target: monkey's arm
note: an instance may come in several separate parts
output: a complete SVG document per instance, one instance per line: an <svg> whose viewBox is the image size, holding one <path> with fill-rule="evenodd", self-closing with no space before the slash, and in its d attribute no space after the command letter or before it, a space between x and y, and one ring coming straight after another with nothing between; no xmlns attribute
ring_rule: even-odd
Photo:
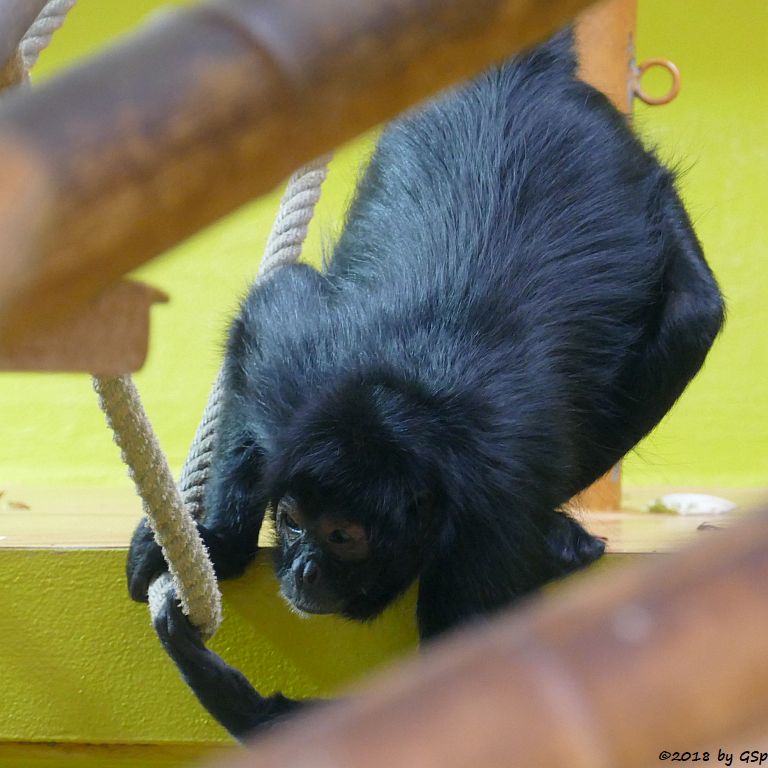
<svg viewBox="0 0 768 768"><path fill-rule="evenodd" d="M460 530L456 530L431 556L420 577L417 613L421 640L427 640L472 620L478 620L538 590L546 584L586 566L601 556L605 549L605 542L589 533L567 514L555 511L546 512L540 511L534 515L507 516L492 527L487 527L476 521Z"/></svg>
<svg viewBox="0 0 768 768"><path fill-rule="evenodd" d="M221 411L217 427L218 441L206 491L204 520L198 524L198 529L219 578L232 578L240 575L256 554L258 538L267 504L261 483L264 459L248 405L270 395L263 390L264 381L272 381L271 365L285 356L284 334L301 333L301 323L313 323L323 310L323 277L308 265L296 264L280 268L268 279L252 288L231 328L224 364L225 370ZM127 562L128 591L134 600L146 602L150 581L166 569L162 554L146 521L142 520L132 537ZM278 392L278 400L287 394Z"/></svg>
<svg viewBox="0 0 768 768"><path fill-rule="evenodd" d="M182 612L174 593L170 590L162 609L154 619L154 626L164 648L178 668L183 678L206 710L236 738L242 739L258 728L285 717L311 701L300 701L289 699L277 693L265 698L257 692L242 673L227 664L217 655L204 645L199 632Z"/></svg>

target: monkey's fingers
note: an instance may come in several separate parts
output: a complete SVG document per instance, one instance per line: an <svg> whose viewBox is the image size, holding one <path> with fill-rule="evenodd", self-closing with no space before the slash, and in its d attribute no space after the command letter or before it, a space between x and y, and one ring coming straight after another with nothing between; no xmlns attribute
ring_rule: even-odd
<svg viewBox="0 0 768 768"><path fill-rule="evenodd" d="M167 569L163 555L145 518L143 518L133 535L129 549L126 566L126 574L129 593L132 599L138 602L147 602L149 585L154 578Z"/></svg>

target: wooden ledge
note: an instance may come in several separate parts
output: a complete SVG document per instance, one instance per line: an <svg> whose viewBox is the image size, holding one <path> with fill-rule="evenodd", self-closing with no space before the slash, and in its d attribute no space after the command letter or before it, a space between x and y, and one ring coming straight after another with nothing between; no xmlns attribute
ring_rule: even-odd
<svg viewBox="0 0 768 768"><path fill-rule="evenodd" d="M220 744L193 743L121 744L84 744L61 741L57 742L0 742L0 766L7 768L11 766L23 766L27 768L45 768L54 765L64 768L83 768L88 765L97 768L134 768L138 766L145 768L181 768L199 764L204 760L210 761L233 753L235 746L225 747Z"/></svg>
<svg viewBox="0 0 768 768"><path fill-rule="evenodd" d="M73 372L87 372L105 376L113 376L136 372L143 366L148 352L151 305L168 301L168 296L163 292L139 282L125 280L112 285L92 300L54 326L30 329L28 333L18 338L11 348L0 347L0 371Z"/></svg>
<svg viewBox="0 0 768 768"><path fill-rule="evenodd" d="M125 594L125 546L142 510L130 489L41 489L4 486L0 506L0 582L0 685L8 705L0 712L0 765L17 758L16 764L33 765L47 753L36 746L3 746L3 742L67 741L82 744L123 744L127 764L134 745L182 743L193 749L227 741L225 734L203 712L164 654L150 626L145 607L132 603ZM303 619L291 613L281 600L268 557L261 557L242 578L222 583L225 621L212 646L266 692L278 690L300 697L330 694L378 666L412 651L416 644L414 617L415 589L372 624L357 624L326 616ZM636 555L624 553L668 551L674 536L717 536L696 531L695 521L688 518L644 514L634 511L583 515L585 523L597 533L609 533L611 554L600 567L610 567ZM670 489L634 489L625 497L640 505ZM762 495L759 491L720 491L746 507ZM105 765L109 747L95 749L92 764ZM646 537L642 523L648 523L661 538ZM152 748L147 748L147 765L154 765Z"/></svg>
<svg viewBox="0 0 768 768"><path fill-rule="evenodd" d="M78 488L36 488L9 485L0 489L0 548L106 549L126 547L135 526L141 515L141 504L130 489ZM647 504L662 495L682 489L662 486L625 487L622 510L615 512L593 512L579 509L574 513L589 530L608 539L608 552L614 554L642 554L674 551L690 541L712 533L712 529L700 529L701 525L727 526L768 497L768 488L685 488L725 497L739 505L736 511L725 515L692 515L688 516L657 514L644 511ZM269 540L269 531L263 538L265 545Z"/></svg>

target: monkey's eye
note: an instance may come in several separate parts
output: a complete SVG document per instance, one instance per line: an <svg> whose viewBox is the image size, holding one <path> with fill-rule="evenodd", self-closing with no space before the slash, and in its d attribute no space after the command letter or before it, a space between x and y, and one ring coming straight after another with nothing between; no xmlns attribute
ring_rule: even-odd
<svg viewBox="0 0 768 768"><path fill-rule="evenodd" d="M369 553L369 543L365 529L359 524L350 521L325 517L319 522L318 529L319 534L323 537L329 551L333 557L340 560L357 561L365 559Z"/></svg>
<svg viewBox="0 0 768 768"><path fill-rule="evenodd" d="M302 520L296 503L292 498L285 497L278 503L278 513L279 521L291 534L299 534L303 532L304 528L302 524Z"/></svg>
<svg viewBox="0 0 768 768"><path fill-rule="evenodd" d="M343 544L351 542L353 540L351 535L342 529L334 529L327 537L328 542L334 544Z"/></svg>
<svg viewBox="0 0 768 768"><path fill-rule="evenodd" d="M295 533L299 533L303 530L301 527L289 513L283 512L283 521L286 527L291 531Z"/></svg>

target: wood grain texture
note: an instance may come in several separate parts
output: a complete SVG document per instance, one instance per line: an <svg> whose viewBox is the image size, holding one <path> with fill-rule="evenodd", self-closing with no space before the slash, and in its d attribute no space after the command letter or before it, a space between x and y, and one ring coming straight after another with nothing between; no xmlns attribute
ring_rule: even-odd
<svg viewBox="0 0 768 768"><path fill-rule="evenodd" d="M46 168L51 194L50 217L35 252L24 263L6 271L0 289L0 326L5 334L17 333L35 323L49 323L89 299L126 272L252 198L271 189L294 168L397 113L430 94L548 35L588 4L588 0L388 0L361 3L356 0L271 0L223 0L186 10L168 11L131 38L27 94L11 94L0 107L0 142L20 141Z"/></svg>

